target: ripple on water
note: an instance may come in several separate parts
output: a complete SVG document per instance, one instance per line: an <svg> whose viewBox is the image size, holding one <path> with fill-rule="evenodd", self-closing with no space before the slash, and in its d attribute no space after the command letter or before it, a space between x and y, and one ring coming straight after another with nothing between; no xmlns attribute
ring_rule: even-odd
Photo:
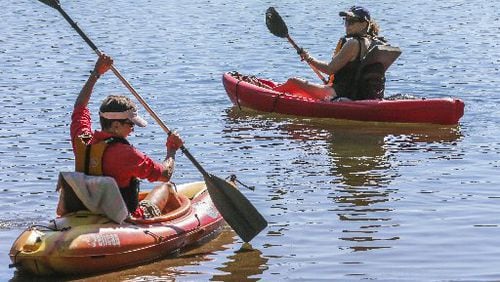
<svg viewBox="0 0 500 282"><path fill-rule="evenodd" d="M465 114L458 127L396 125L303 119L243 111L231 107L220 80L223 72L234 70L280 81L299 75L313 81L318 80L286 41L269 34L262 15L270 3L233 1L178 2L175 6L157 1L99 1L98 5L82 5L82 1L64 1L63 6L103 51L115 57L115 65L167 124L181 133L190 151L208 171L222 177L235 173L243 183L256 186L255 192L241 189L269 221L269 227L252 241L254 251L240 250L241 243L230 230L211 243L181 257L93 278L99 280L177 279L182 280L314 280L319 276L327 280L498 280L499 194L498 166L500 157L498 95L500 51L499 4L495 1L414 1L401 4L390 1L370 3L369 9L382 27L382 34L404 51L387 73L387 94L404 93L426 97L457 97L465 101ZM67 131L73 102L95 61L95 55L55 11L36 2L22 0L4 6L0 43L0 176L0 249L7 254L11 243L24 227L36 222L45 222L53 217L57 198L55 188L58 172L72 170L73 159ZM276 7L286 20L291 36L317 58L326 60L343 31L342 20L335 15L349 4L293 1ZM138 130L131 140L134 145L158 160L164 159L165 134L141 108L151 126ZM129 93L112 74L105 74L96 86L90 106L94 111L108 93ZM176 182L200 180L200 175L181 153L177 159ZM0 273L2 280L23 279L5 268ZM10 263L4 255L0 260L1 266Z"/></svg>

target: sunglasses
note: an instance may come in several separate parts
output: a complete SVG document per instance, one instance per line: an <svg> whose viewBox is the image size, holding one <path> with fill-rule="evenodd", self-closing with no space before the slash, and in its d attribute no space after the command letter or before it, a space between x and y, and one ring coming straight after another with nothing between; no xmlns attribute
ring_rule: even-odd
<svg viewBox="0 0 500 282"><path fill-rule="evenodd" d="M127 119L123 120L121 120L120 123L123 124L130 125L128 126L133 127L135 124L129 120Z"/></svg>
<svg viewBox="0 0 500 282"><path fill-rule="evenodd" d="M344 19L344 23L347 24L353 24L359 22L364 22L364 20L363 19L355 18L349 18L345 17Z"/></svg>

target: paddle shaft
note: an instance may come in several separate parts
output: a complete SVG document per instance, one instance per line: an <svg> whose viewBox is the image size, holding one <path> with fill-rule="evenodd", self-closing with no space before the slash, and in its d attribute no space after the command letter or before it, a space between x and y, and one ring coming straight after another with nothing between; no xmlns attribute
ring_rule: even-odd
<svg viewBox="0 0 500 282"><path fill-rule="evenodd" d="M142 105L151 116L160 126L169 136L172 132L166 125L159 117L151 108L142 97L123 76L114 65L111 65L111 70L119 79L124 85L135 97ZM92 49L99 57L103 54L98 48L82 30L77 23L73 21L69 15L64 11L60 5L56 5L55 9L57 9L64 18L77 32ZM208 176L208 173L191 154L183 144L180 149L202 174L204 176Z"/></svg>
<svg viewBox="0 0 500 282"><path fill-rule="evenodd" d="M180 149L196 167L204 177L208 192L215 206L225 220L244 241L248 242L262 231L268 224L265 219L242 193L232 185L226 181L208 173L203 168L195 159L183 145ZM113 72L137 99L167 134L171 134L170 130L161 120L158 116L112 64L111 68ZM94 51L99 55L103 55L97 47L65 12L60 5L59 0L39 0L42 2L59 11L63 16Z"/></svg>
<svg viewBox="0 0 500 282"><path fill-rule="evenodd" d="M327 84L328 82L319 71L319 70L314 67L310 62L307 62L307 63L310 67L316 74L318 77L318 78L322 80L324 84ZM290 35L287 34L287 38L289 42L296 50L296 51L300 53L302 51L302 47L301 49L290 36Z"/></svg>

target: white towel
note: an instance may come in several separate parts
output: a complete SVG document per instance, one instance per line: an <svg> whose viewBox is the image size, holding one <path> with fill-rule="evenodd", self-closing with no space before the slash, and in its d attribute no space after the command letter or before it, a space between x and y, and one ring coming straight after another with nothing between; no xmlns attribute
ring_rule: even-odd
<svg viewBox="0 0 500 282"><path fill-rule="evenodd" d="M117 184L114 178L105 176L90 176L80 172L61 172L60 175L66 181L83 204L92 212L98 214L103 214L112 220L120 224L128 217L128 211ZM60 180L57 186L57 190L61 189L63 186ZM65 209L58 207L58 212ZM61 200L59 204L61 206Z"/></svg>

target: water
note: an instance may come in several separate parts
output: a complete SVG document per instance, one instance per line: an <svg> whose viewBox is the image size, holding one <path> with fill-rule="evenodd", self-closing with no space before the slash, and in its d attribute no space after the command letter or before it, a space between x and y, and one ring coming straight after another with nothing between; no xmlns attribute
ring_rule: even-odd
<svg viewBox="0 0 500 282"><path fill-rule="evenodd" d="M336 13L354 4L347 1L291 2L285 5L264 1L184 1L175 4L162 1L118 1L62 1L63 7L103 51L115 57L115 65L167 124L182 134L190 151L207 170L221 177L236 173L243 182L257 186L255 192L242 190L271 224L246 247L229 229L212 242L176 257L114 273L94 276L88 280L123 280L140 281L155 279L186 281L200 280L253 281L289 280L476 281L500 280L500 209L499 175L500 158L499 99L495 89L500 82L499 67L500 43L499 2L476 0L466 2L453 0L401 2L397 1L357 2L368 7L381 26L383 35L402 48L403 54L388 74L387 94L404 93L428 97L458 97L465 101L465 115L457 127L410 126L302 119L239 111L232 108L221 84L222 73L234 70L280 81L292 76L302 76L314 81L316 77L298 58L287 42L270 34L264 25L264 11L274 4L288 25L291 36L318 58L326 60L344 29ZM96 56L56 11L36 1L21 0L5 4L0 29L0 196L0 280L22 280L31 278L8 267L10 246L20 232L31 223L47 221L53 217L58 196L54 190L58 172L72 170L72 156L68 135L68 123L73 102L94 64ZM157 160L163 159L165 134L157 125L138 130L130 141ZM110 93L128 93L110 71L98 81L91 104L94 114L101 100ZM185 157L179 156L175 179L178 183L199 180L200 175Z"/></svg>

